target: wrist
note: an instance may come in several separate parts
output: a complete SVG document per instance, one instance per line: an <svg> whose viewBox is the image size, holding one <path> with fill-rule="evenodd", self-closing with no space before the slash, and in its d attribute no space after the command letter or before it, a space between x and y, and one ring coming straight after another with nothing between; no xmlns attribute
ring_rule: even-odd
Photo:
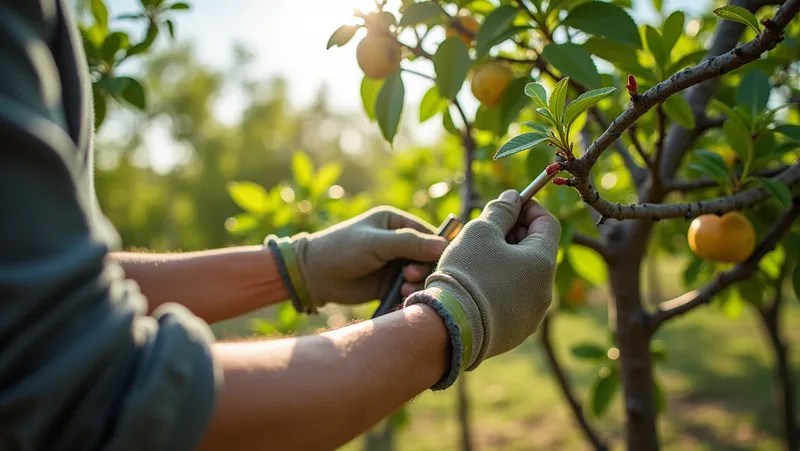
<svg viewBox="0 0 800 451"><path fill-rule="evenodd" d="M419 304L426 305L432 309L441 317L449 336L451 352L446 372L430 389L437 390L442 390L451 386L472 360L474 338L472 325L459 300L444 288L432 287L413 294L407 298L404 304L406 308Z"/></svg>

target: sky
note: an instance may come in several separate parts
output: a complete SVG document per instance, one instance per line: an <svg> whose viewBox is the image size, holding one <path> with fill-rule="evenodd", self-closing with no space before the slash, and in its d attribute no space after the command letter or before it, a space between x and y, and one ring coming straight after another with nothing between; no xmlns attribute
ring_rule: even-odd
<svg viewBox="0 0 800 451"><path fill-rule="evenodd" d="M368 10L374 8L374 0L187 0L192 6L191 11L176 15L178 41L189 41L195 44L197 54L202 61L218 67L229 67L232 61L234 43L245 43L255 56L253 75L265 79L279 74L288 80L290 101L297 107L307 106L311 101L322 83L329 85L331 107L361 112L360 85L363 76L356 62L355 51L360 34L345 47L326 50L326 43L332 32L341 25L354 22L353 11L357 9ZM403 77L406 89L406 118L414 120L420 99L431 85L430 81L405 73ZM664 0L665 10L682 9L689 17L705 8L710 0ZM217 113L223 121L234 121L242 107L242 100L233 97L221 99ZM442 126L433 120L413 128L414 136L423 141L434 140ZM636 21L650 21L656 16L649 0L633 0ZM107 0L112 16L137 10L138 0ZM467 89L462 89L460 100L470 109L477 105ZM411 68L432 74L432 69L427 62L420 62ZM433 33L429 39L433 42L442 41L443 33L440 29L441 37ZM400 0L390 0L388 4L397 6ZM168 40L162 40L162 45L168 45Z"/></svg>

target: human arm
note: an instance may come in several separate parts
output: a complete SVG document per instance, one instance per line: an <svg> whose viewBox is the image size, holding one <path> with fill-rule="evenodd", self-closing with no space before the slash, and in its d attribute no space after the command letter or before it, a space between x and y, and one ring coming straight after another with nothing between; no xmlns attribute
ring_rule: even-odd
<svg viewBox="0 0 800 451"><path fill-rule="evenodd" d="M218 343L212 348L215 359L224 369L224 384L220 391L218 408L200 449L204 451L280 449L325 450L334 449L360 434L432 385L444 374L449 357L449 339L441 318L428 306L414 306L370 321L366 321L313 336L265 341Z"/></svg>
<svg viewBox="0 0 800 451"><path fill-rule="evenodd" d="M262 246L245 246L216 250L169 254L118 252L111 254L111 259L122 266L127 276L137 282L144 295L148 298L150 312L165 303L173 302L183 305L206 322L211 323L234 317L253 310L287 300L289 293L280 276L274 259L269 250Z"/></svg>

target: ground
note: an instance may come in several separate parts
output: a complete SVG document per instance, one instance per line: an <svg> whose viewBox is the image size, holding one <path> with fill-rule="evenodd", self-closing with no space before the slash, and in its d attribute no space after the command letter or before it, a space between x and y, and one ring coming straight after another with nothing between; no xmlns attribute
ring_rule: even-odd
<svg viewBox="0 0 800 451"><path fill-rule="evenodd" d="M669 360L655 370L667 393L666 410L659 420L664 450L756 450L771 451L780 449L777 415L773 406L771 381L773 357L760 324L752 312L746 310L739 319L732 320L722 315L716 306L711 305L676 320L659 333L658 337L666 342ZM533 337L513 352L485 361L476 371L468 373L467 382L472 401L473 436L478 450L554 450L565 451L590 449L576 425L552 378L537 341ZM410 423L398 434L398 451L457 450L459 434L455 412L456 390L452 389L442 392L426 392L410 404ZM571 345L585 341L605 343L607 318L603 307L604 289L593 292L592 307L576 314L561 314L555 318L553 330L558 354L566 367L580 397L584 400L597 366L573 358L569 352ZM782 329L792 345L790 349L796 385L800 386L800 328L790 326L800 323L800 303L791 298ZM612 449L622 449L623 429L621 398L618 394L609 413L603 420L591 419L602 434L612 442ZM341 449L348 451L364 449L360 438ZM230 330L235 322L216 327L218 331Z"/></svg>

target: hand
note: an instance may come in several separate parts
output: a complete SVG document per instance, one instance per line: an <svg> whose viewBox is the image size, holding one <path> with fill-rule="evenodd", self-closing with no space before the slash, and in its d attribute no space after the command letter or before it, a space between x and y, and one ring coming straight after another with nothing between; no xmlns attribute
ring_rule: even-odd
<svg viewBox="0 0 800 451"><path fill-rule="evenodd" d="M278 244L283 261L288 268L294 264L299 271L299 275L291 277L293 288L304 307L311 311L330 302L349 304L357 304L381 298L388 290L396 275L401 270L402 260L415 261L402 270L407 281L401 292L406 296L423 288L423 282L432 268L424 263L435 263L447 245L447 240L435 235L435 228L410 214L388 207L379 207L325 230L312 234L299 234Z"/></svg>
<svg viewBox="0 0 800 451"><path fill-rule="evenodd" d="M521 343L537 329L551 302L557 255L561 229L559 222L534 200L522 207L519 194L514 191L507 191L486 206L480 217L469 223L444 253L435 272L428 278L425 290L414 294L405 301L405 305L424 303L432 306L442 316L450 334L453 350L449 373L432 388L441 390L452 384L462 370L473 370L485 359L508 351Z"/></svg>

